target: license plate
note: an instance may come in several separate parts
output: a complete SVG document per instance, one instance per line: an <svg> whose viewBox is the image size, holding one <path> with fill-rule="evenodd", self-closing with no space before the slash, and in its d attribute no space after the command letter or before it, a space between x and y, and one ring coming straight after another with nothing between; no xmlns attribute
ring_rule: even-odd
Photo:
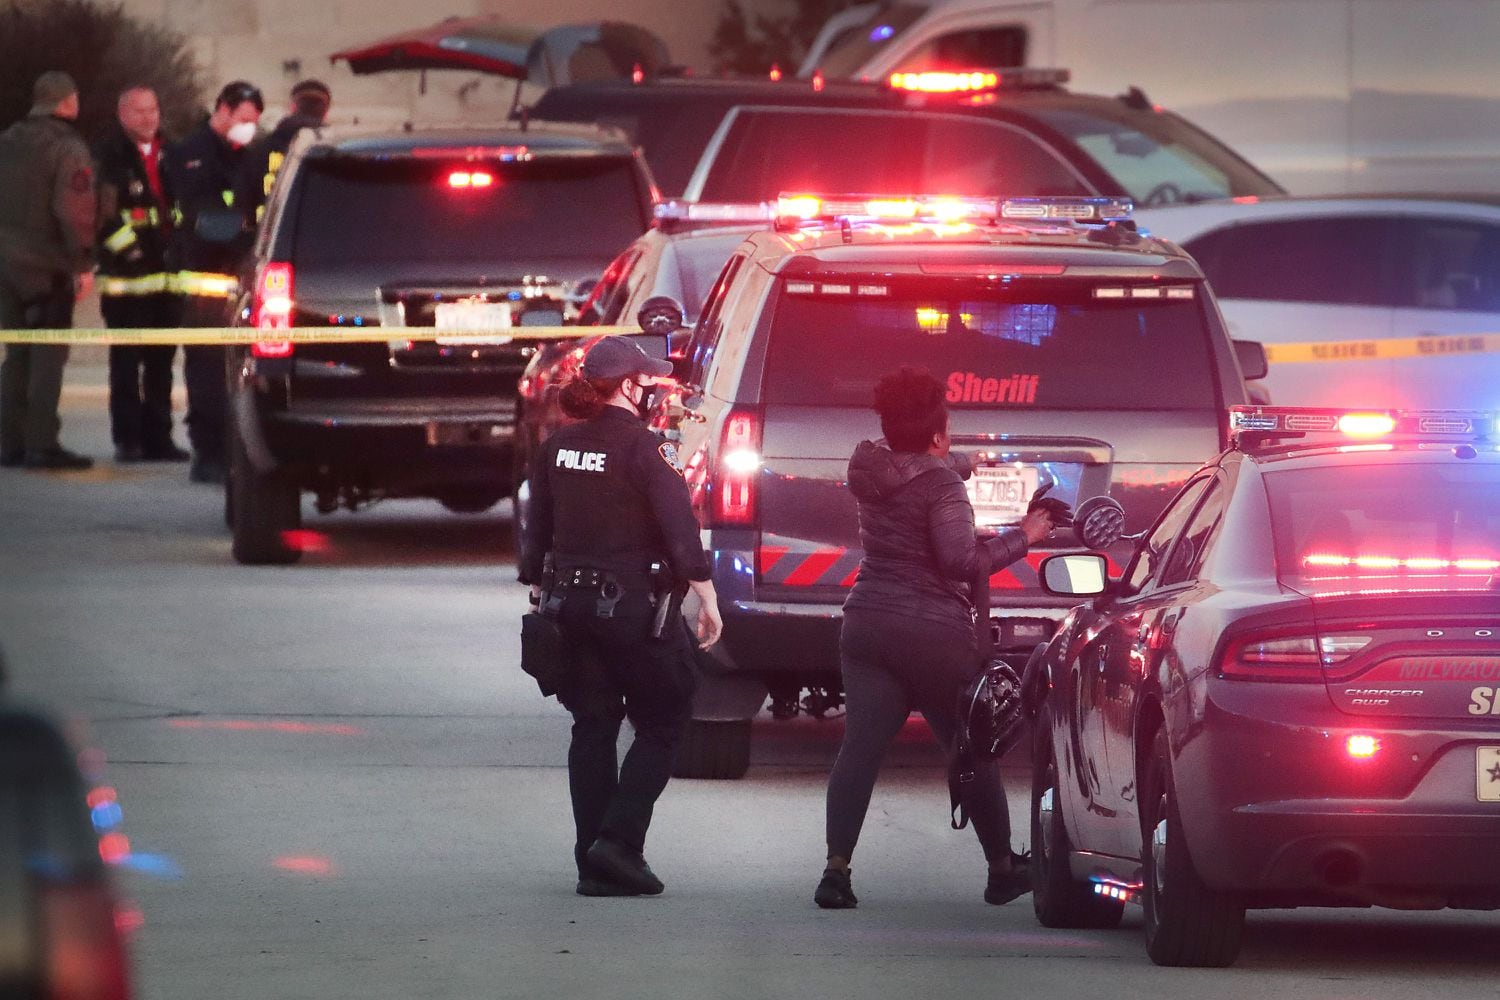
<svg viewBox="0 0 1500 1000"><path fill-rule="evenodd" d="M1476 770L1477 788L1477 797L1479 801L1500 802L1500 746L1477 748Z"/></svg>
<svg viewBox="0 0 1500 1000"><path fill-rule="evenodd" d="M1031 497L1038 486L1039 474L1035 468L1003 465L977 467L968 483L968 490L975 513L976 524L981 527L992 527L1017 522L1024 516Z"/></svg>
<svg viewBox="0 0 1500 1000"><path fill-rule="evenodd" d="M487 331L512 328L512 310L508 303L471 302L436 303L434 316L436 328L440 330L471 331ZM511 341L510 337L501 335L485 337L437 337L436 342L441 345L455 346L485 344L505 344Z"/></svg>

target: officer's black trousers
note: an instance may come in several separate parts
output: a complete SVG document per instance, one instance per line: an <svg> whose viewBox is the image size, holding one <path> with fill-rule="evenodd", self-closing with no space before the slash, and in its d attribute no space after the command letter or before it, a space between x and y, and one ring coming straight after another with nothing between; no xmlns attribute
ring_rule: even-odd
<svg viewBox="0 0 1500 1000"><path fill-rule="evenodd" d="M226 366L228 353L225 347L214 345L184 345L184 375L188 396L188 410L185 421L195 461L223 465L226 460L226 438L228 399ZM211 328L228 326L228 305L225 299L190 295L184 297L181 327L186 328Z"/></svg>
<svg viewBox="0 0 1500 1000"><path fill-rule="evenodd" d="M668 782L691 708L694 677L687 633L679 626L667 640L650 640L651 606L644 589L621 600L610 619L597 616L597 592L568 591L559 619L573 659L572 672L558 696L574 717L569 755L569 780L576 831L575 857L581 875L590 874L583 856L595 839L603 836L641 854L656 801ZM622 763L616 757L621 722L628 717L636 735Z"/></svg>
<svg viewBox="0 0 1500 1000"><path fill-rule="evenodd" d="M117 448L139 448L149 457L164 455L171 449L171 396L173 380L172 363L176 348L169 345L114 345L109 348L109 405L112 439ZM101 311L108 327L116 329L147 328L170 328L178 325L180 308L178 296L163 293L147 295L101 296Z"/></svg>
<svg viewBox="0 0 1500 1000"><path fill-rule="evenodd" d="M26 455L42 455L59 447L59 408L64 368L69 355L67 344L9 344L0 367L0 453L8 459L18 459ZM24 301L0 281L0 328L13 329L71 328L74 300L72 277L64 274L58 280L52 293L40 299Z"/></svg>

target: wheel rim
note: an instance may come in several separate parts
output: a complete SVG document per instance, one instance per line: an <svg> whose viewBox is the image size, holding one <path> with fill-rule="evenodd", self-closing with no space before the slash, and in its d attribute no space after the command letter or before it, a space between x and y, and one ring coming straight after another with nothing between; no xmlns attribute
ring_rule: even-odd
<svg viewBox="0 0 1500 1000"><path fill-rule="evenodd" d="M1055 807L1055 781L1050 767L1048 773L1049 785L1042 792L1038 799L1039 838L1044 860L1050 859L1054 852L1054 838L1053 815Z"/></svg>
<svg viewBox="0 0 1500 1000"><path fill-rule="evenodd" d="M1165 875L1167 860L1167 837L1166 800L1164 795L1159 803L1157 812L1158 820L1152 830L1150 847L1152 860L1152 886L1154 895L1159 899L1164 896L1166 881Z"/></svg>

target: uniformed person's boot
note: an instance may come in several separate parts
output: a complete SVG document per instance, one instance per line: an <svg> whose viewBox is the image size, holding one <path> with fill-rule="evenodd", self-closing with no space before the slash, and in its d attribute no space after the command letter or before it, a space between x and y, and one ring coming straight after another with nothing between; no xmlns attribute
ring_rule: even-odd
<svg viewBox="0 0 1500 1000"><path fill-rule="evenodd" d="M642 895L657 895L663 892L664 885L647 864L643 856L610 839L602 837L594 842L587 851L587 861L595 868L618 884L629 888Z"/></svg>

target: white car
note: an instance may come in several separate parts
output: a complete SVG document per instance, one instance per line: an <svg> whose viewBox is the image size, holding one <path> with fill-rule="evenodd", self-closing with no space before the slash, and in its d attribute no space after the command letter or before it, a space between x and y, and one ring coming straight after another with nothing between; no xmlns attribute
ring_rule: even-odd
<svg viewBox="0 0 1500 1000"><path fill-rule="evenodd" d="M1179 244L1198 260L1213 287L1233 338L1263 342L1271 365L1264 385L1276 404L1426 408L1489 408L1500 405L1500 197L1403 195L1246 199L1140 210L1134 215L1139 226Z"/></svg>

